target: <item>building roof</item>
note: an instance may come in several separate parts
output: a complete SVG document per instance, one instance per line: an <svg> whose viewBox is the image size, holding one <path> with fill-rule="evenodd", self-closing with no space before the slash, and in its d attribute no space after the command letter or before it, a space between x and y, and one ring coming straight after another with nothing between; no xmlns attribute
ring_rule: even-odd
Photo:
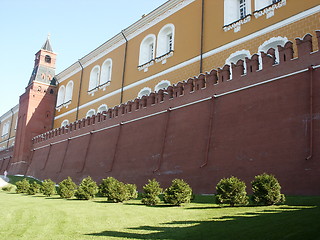
<svg viewBox="0 0 320 240"><path fill-rule="evenodd" d="M52 52L53 52L53 51L50 41L50 35L49 33L46 41L43 45L41 49L46 50Z"/></svg>

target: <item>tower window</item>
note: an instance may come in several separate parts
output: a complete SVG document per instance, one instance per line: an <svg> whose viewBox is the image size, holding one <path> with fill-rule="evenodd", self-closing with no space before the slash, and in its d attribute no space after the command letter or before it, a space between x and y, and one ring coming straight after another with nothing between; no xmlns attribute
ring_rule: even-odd
<svg viewBox="0 0 320 240"><path fill-rule="evenodd" d="M45 58L45 62L47 63L51 63L51 57L48 55L46 55Z"/></svg>

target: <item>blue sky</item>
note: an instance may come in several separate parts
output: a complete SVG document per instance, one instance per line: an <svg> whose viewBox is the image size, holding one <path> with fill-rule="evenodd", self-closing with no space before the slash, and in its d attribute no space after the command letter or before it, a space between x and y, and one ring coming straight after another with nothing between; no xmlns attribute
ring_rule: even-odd
<svg viewBox="0 0 320 240"><path fill-rule="evenodd" d="M118 1L107 0L0 0L0 81L1 85L0 90L0 116L19 103L19 96L23 94L28 82L33 68L34 60L34 54L41 48L47 37L48 33L51 33L51 42L54 52L58 53L56 74L60 72L91 51L136 21L140 19L142 15L150 12L168 0L116 0Z"/></svg>

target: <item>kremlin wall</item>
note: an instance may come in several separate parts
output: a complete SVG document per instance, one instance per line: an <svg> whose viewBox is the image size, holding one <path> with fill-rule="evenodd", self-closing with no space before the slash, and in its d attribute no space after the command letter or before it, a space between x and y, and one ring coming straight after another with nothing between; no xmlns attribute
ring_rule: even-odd
<svg viewBox="0 0 320 240"><path fill-rule="evenodd" d="M284 193L294 195L320 195L320 52L312 50L314 43L320 46L320 30L312 35L308 34L294 43L289 41L283 47L279 46L279 63L275 65L275 48L261 54L262 63L257 54L233 64L222 67L189 79L184 79L168 88L128 102L93 116L76 121L64 127L54 129L33 137L30 149L24 151L27 160L15 160L11 157L12 149L1 153L1 172L7 169L10 174L21 174L33 176L40 179L50 178L57 183L70 175L76 182L89 175L98 182L103 178L111 176L128 183L136 183L140 191L148 179L155 178L166 188L174 178L183 178L190 184L195 193L214 193L214 187L221 178L236 176L243 180L249 185L255 175L265 172L274 174L280 182ZM294 48L298 57L294 58ZM229 78L232 70L232 80ZM259 64L263 66L260 70Z"/></svg>

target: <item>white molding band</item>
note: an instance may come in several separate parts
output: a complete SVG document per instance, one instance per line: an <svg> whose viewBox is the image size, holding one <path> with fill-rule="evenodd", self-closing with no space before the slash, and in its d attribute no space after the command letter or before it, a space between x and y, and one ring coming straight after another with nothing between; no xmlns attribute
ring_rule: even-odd
<svg viewBox="0 0 320 240"><path fill-rule="evenodd" d="M285 26L289 24L300 20L316 13L320 11L320 5L315 7L298 14L261 30L234 41L212 50L204 54L203 53L203 58L206 58L223 51L238 45L249 40L257 37L280 28ZM147 82L151 80L179 69L194 63L200 61L200 55L198 56L186 61L151 76L140 80L136 82L124 87L122 91L125 91L132 88ZM121 88L114 91L101 97L84 104L78 108L81 109L91 105L121 92ZM76 108L75 108L54 118L56 120L67 115L72 113L76 111Z"/></svg>

